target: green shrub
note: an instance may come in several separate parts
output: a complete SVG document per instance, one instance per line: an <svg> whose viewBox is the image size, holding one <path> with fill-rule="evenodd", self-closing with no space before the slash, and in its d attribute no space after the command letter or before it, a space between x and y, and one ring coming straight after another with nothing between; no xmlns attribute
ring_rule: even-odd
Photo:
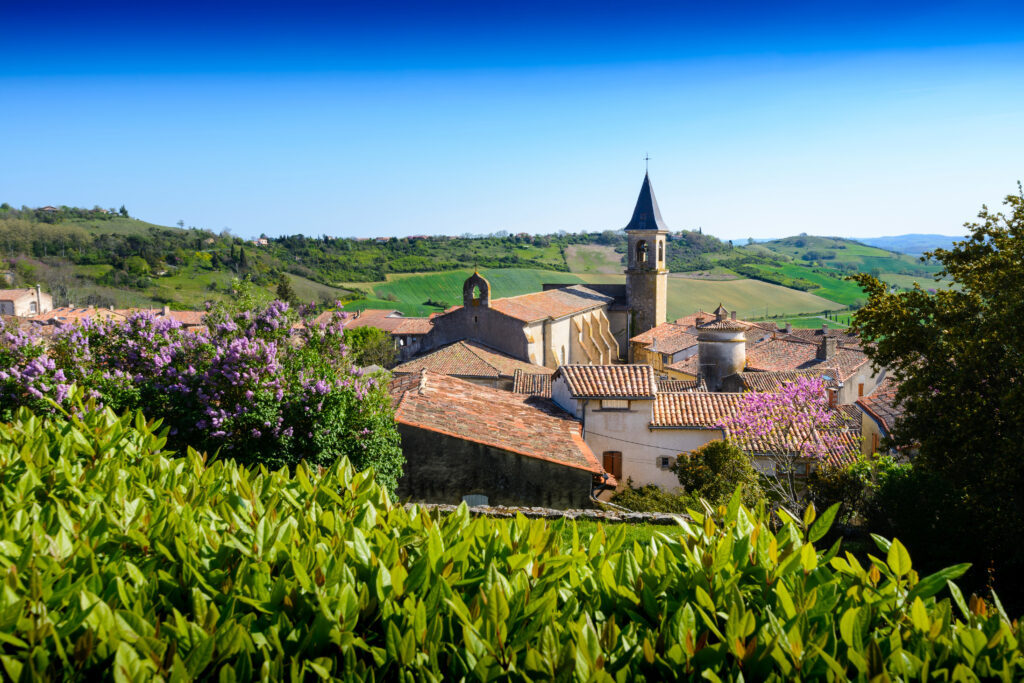
<svg viewBox="0 0 1024 683"><path fill-rule="evenodd" d="M682 533L627 544L623 527L560 539L561 526L540 521L471 518L466 507L438 519L417 507L395 507L368 472L354 474L344 461L322 471L249 471L228 460L209 461L192 450L180 458L166 454L156 424L103 412L85 412L81 418L40 420L22 409L13 424L0 427L0 669L12 680L238 680L672 680L683 678L766 680L1017 679L1024 675L1019 623L1010 621L995 602L965 601L952 583L964 566L919 578L902 544L878 539L880 554L864 563L816 547L836 510L785 522L772 534L764 508L745 509L736 495L726 508L692 512L695 524L680 520Z"/></svg>
<svg viewBox="0 0 1024 683"><path fill-rule="evenodd" d="M689 495L705 499L713 505L719 505L729 500L737 486L743 485L743 502L751 506L764 497L758 474L751 464L750 458L734 444L719 439L708 443L689 453L680 454L673 467L681 485Z"/></svg>
<svg viewBox="0 0 1024 683"><path fill-rule="evenodd" d="M655 485L648 485L634 488L630 479L626 487L614 495L610 502L636 512L685 513L688 507L693 507L697 503L693 498L679 495L668 492Z"/></svg>

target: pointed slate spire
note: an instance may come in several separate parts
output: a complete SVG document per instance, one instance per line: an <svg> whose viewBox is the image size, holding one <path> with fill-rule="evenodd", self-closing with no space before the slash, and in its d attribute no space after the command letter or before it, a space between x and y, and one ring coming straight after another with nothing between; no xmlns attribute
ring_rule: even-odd
<svg viewBox="0 0 1024 683"><path fill-rule="evenodd" d="M648 174L645 173L645 177L635 207L631 220L625 228L626 231L635 230L648 230L669 231L662 218Z"/></svg>

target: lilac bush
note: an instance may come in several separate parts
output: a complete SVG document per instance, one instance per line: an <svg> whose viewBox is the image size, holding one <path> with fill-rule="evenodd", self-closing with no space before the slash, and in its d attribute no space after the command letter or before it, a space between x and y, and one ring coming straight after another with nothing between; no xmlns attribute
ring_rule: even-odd
<svg viewBox="0 0 1024 683"><path fill-rule="evenodd" d="M49 339L41 337L42 327L28 332L0 327L0 411L5 419L21 404L39 412L71 407L68 396L74 384L80 386L100 404L120 411L141 409L147 416L162 418L169 429L170 444L180 450L190 446L252 465L293 466L303 460L326 467L345 455L358 470L373 466L381 483L394 492L401 473L402 457L386 385L374 376L366 376L352 364L343 341L343 312L317 322L311 309L292 310L287 303L276 301L259 310L214 309L207 314L206 329L187 330L177 321L140 311L124 321L90 320L57 328Z"/></svg>
<svg viewBox="0 0 1024 683"><path fill-rule="evenodd" d="M838 413L829 405L826 384L819 378L799 377L796 381L783 383L775 392L767 393L750 392L743 396L736 413L723 419L718 426L726 430L728 437L745 451L767 459L769 463L768 471L763 472L766 488L785 505L798 512L803 509L803 488L801 476L817 463L843 451L850 441L841 434Z"/></svg>

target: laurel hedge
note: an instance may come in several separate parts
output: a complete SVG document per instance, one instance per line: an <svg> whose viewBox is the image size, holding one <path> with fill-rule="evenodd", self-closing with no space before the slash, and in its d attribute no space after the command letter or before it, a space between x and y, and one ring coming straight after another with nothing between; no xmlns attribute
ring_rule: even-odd
<svg viewBox="0 0 1024 683"><path fill-rule="evenodd" d="M622 528L559 535L556 525L540 521L471 518L465 507L443 518L393 504L369 472L356 473L344 462L322 470L249 470L228 460L209 460L192 450L179 457L167 452L158 423L98 410L42 419L21 409L12 423L0 427L0 671L11 680L442 680L674 680L868 679L1013 680L1024 676L1020 624L1009 619L996 600L964 599L953 583L965 564L920 578L902 544L878 538L879 554L862 561L833 548L817 548L837 509L770 527L764 509L745 509L736 495L726 507L693 511L679 535L626 545Z"/></svg>

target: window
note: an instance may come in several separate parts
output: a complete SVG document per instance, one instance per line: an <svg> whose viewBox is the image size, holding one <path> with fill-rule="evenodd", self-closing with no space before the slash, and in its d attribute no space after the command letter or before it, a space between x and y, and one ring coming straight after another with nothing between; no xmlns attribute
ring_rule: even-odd
<svg viewBox="0 0 1024 683"><path fill-rule="evenodd" d="M864 394L864 384L859 382L858 387L858 396L863 398Z"/></svg>
<svg viewBox="0 0 1024 683"><path fill-rule="evenodd" d="M615 451L607 451L603 453L603 466L606 471L617 479L620 479L622 475L622 453Z"/></svg>
<svg viewBox="0 0 1024 683"><path fill-rule="evenodd" d="M659 263L664 263L664 243L660 241L658 243L658 259Z"/></svg>
<svg viewBox="0 0 1024 683"><path fill-rule="evenodd" d="M37 303L33 301L34 302L30 302L30 313L32 314L36 314L37 312Z"/></svg>
<svg viewBox="0 0 1024 683"><path fill-rule="evenodd" d="M629 410L629 400L601 400L601 410Z"/></svg>
<svg viewBox="0 0 1024 683"><path fill-rule="evenodd" d="M872 451L873 453L877 452L879 448L880 442L879 434L875 433L872 436Z"/></svg>
<svg viewBox="0 0 1024 683"><path fill-rule="evenodd" d="M673 463L674 459L670 456L659 456L657 459L657 465L659 469L664 470L669 470Z"/></svg>

